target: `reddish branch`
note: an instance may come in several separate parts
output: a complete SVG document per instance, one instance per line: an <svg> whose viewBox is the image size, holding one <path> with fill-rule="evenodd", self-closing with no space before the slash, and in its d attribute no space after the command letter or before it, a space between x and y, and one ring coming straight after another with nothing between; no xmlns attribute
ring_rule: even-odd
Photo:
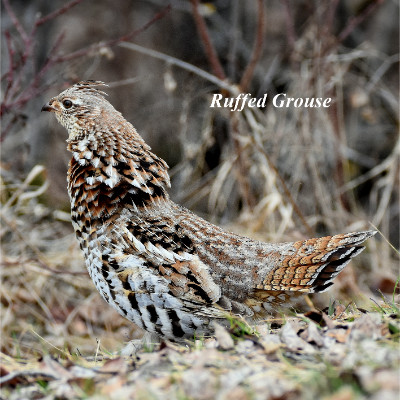
<svg viewBox="0 0 400 400"><path fill-rule="evenodd" d="M21 24L12 9L8 0L3 0L3 3L8 14L13 24L17 30L21 37L25 43L29 40L29 38Z"/></svg>
<svg viewBox="0 0 400 400"><path fill-rule="evenodd" d="M162 11L157 14L141 28L120 37L103 42L97 43L63 56L54 56L58 53L63 37L63 33L57 38L49 53L39 70L35 72L33 77L30 81L29 85L21 90L23 79L29 76L28 69L31 65L28 61L34 58L34 50L36 42L36 35L38 27L58 17L84 0L73 0L69 2L62 7L36 20L30 32L27 32L22 25L11 7L9 0L3 0L4 7L15 29L18 33L22 41L23 51L18 60L16 60L15 48L17 48L17 38L13 38L10 33L6 30L5 35L9 60L9 67L7 72L1 76L1 80L7 80L6 88L0 108L0 117L1 117L12 110L14 114L7 126L2 132L0 141L2 141L11 127L19 117L18 111L29 101L40 93L47 89L46 85L42 84L42 80L48 70L58 64L80 57L84 56L96 50L105 46L111 47L123 41L128 41L145 30L154 23L165 16L170 10L170 6L165 7Z"/></svg>
<svg viewBox="0 0 400 400"><path fill-rule="evenodd" d="M54 19L60 15L64 14L66 11L82 2L84 0L73 0L64 6L59 9L54 11L55 12L50 13L43 17L38 19L35 24L36 28L37 27L49 21Z"/></svg>
<svg viewBox="0 0 400 400"><path fill-rule="evenodd" d="M197 30L199 34L208 60L211 66L213 72L219 79L224 80L226 79L226 76L217 55L215 48L212 43L210 37L208 33L207 27L203 17L199 12L198 8L199 2L198 0L191 0L193 12L194 19L196 24Z"/></svg>
<svg viewBox="0 0 400 400"><path fill-rule="evenodd" d="M255 41L251 57L240 82L240 88L244 93L247 89L253 76L256 65L260 58L262 53L263 42L265 34L265 21L263 0L258 0L258 11L257 32Z"/></svg>
<svg viewBox="0 0 400 400"><path fill-rule="evenodd" d="M48 58L40 71L36 73L31 84L20 93L17 94L20 89L22 80L27 74L26 70L29 66L28 60L34 57L35 38L38 27L64 13L74 6L82 2L84 0L74 0L68 3L64 6L42 18L36 20L29 34L25 30L11 7L9 0L3 0L4 6L16 30L19 34L23 43L23 52L19 61L15 61L15 53L14 49L16 40L12 40L10 33L7 31L5 34L7 41L8 54L10 59L8 72L1 77L2 81L7 76L7 86L0 109L0 118L8 111L12 109L17 110L21 108L34 96L38 93L39 80L52 64ZM2 131L1 140L3 140L8 130L7 129ZM52 52L56 49L53 47Z"/></svg>
<svg viewBox="0 0 400 400"><path fill-rule="evenodd" d="M11 36L9 32L7 31L6 30L5 34L9 59L9 68L7 74L6 72L7 78L7 87L5 92L5 96L7 96L7 94L12 84L14 73L13 75L14 67L14 55L15 53L12 46Z"/></svg>
<svg viewBox="0 0 400 400"><path fill-rule="evenodd" d="M332 32L332 29L336 12L337 8L338 5L340 0L331 0L330 4L329 2L329 7L327 13L326 19L325 28L324 28L326 32Z"/></svg>
<svg viewBox="0 0 400 400"><path fill-rule="evenodd" d="M297 40L294 25L294 20L290 5L288 1L289 0L282 0L284 8L287 33L288 42L290 51L292 51L294 48L296 40Z"/></svg>
<svg viewBox="0 0 400 400"><path fill-rule="evenodd" d="M381 5L384 1L385 0L375 0L370 4L358 15L350 19L346 26L338 36L338 42L343 42L361 22L362 22L374 11L377 6Z"/></svg>
<svg viewBox="0 0 400 400"><path fill-rule="evenodd" d="M162 11L158 13L148 22L140 28L122 36L117 38L102 42L96 43L78 50L69 54L52 58L52 61L58 63L68 61L80 57L84 56L92 52L101 48L114 46L119 43L130 40L134 37L141 33L157 21L165 17L165 16L170 10L172 6L168 5Z"/></svg>
<svg viewBox="0 0 400 400"><path fill-rule="evenodd" d="M51 58L47 57L39 71L36 74L31 83L17 99L20 106L24 105L41 90L38 90L41 80L45 74L55 63ZM61 45L61 43L64 37L64 33L62 33L56 40L49 53L50 54L57 52ZM43 86L44 91L47 87Z"/></svg>

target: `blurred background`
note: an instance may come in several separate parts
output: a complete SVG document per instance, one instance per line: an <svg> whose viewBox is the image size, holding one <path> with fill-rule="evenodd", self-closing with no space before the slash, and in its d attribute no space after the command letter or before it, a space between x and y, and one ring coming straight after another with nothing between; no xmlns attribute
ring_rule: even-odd
<svg viewBox="0 0 400 400"><path fill-rule="evenodd" d="M70 222L66 178L69 155L66 148L67 133L52 116L39 113L43 103L73 83L88 78L108 82L109 101L134 125L155 153L168 161L172 181L171 198L215 223L240 234L267 241L289 241L313 236L376 228L383 234L367 242L367 249L340 276L333 290L313 300L316 305L326 306L334 298L366 307L370 299L393 294L398 273L399 222L399 20L399 6L396 0L280 0L221 0L212 2L144 0L50 1L3 0L1 18L1 203L2 278L1 297L3 337L3 351L14 355L18 352L41 352L41 342L91 352L97 345L93 337L101 338L104 348L115 349L121 342L141 335L135 327L114 312L101 300L88 276ZM261 98L267 92L269 100L264 109L233 113L226 109L210 108L213 93L234 97L235 89ZM273 108L272 97L281 92L290 97L332 97L330 109Z"/></svg>

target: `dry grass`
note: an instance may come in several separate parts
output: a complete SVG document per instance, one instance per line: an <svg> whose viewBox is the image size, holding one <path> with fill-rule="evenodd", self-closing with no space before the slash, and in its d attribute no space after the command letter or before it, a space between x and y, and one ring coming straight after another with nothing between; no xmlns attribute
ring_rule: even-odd
<svg viewBox="0 0 400 400"><path fill-rule="evenodd" d="M223 398L257 399L283 397L309 399L334 393L352 398L394 395L397 391L395 368L398 363L399 314L397 296L382 298L371 290L374 279L393 288L396 277L389 257L383 260L382 254L395 254L384 240L371 241L363 257L359 257L358 269L378 259L384 270L365 270L361 280L348 272L320 302L327 304L335 296L345 304L352 300L347 309L340 305L325 311L332 314L331 318L316 312L322 322L317 326L300 315L293 318L282 327L282 319L274 319L256 328L262 333L234 343L228 333L218 332L216 340L198 341L183 347L170 344L159 352L156 347L139 352L135 357L120 358L119 354L127 341L141 337L141 332L106 305L95 290L85 270L81 253L71 229L68 214L51 210L40 202L47 185L44 167L36 166L23 183L3 177L2 240L1 330L2 342L2 368L4 395L9 399L59 397L68 399L91 397L123 399L135 394L140 398L202 399ZM234 226L238 231L254 234L262 224L275 222L276 237L295 224L293 208L282 196L275 173L256 140L245 147L246 157L254 157L255 165L264 171L270 193L259 208L263 221L255 221L250 212L243 213L241 221ZM246 112L242 122L252 124L256 137L263 128ZM364 317L356 307L367 308ZM279 198L270 205L271 193ZM219 190L217 197L219 202L223 192ZM214 178L218 182L221 168Z"/></svg>

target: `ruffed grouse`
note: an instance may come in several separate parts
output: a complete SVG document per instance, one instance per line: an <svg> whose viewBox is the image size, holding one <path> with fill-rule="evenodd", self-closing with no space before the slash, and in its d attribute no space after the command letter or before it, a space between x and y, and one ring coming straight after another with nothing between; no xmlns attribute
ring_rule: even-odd
<svg viewBox="0 0 400 400"><path fill-rule="evenodd" d="M174 340L212 333L212 320L225 320L227 312L255 320L269 314L279 305L290 305L291 294L321 292L332 286L332 281L351 259L363 250L361 243L376 232L370 231L343 234L288 243L264 243L224 231L171 201L167 192L170 183L166 163L154 154L133 127L104 97L105 93L95 88L104 83L96 81L84 81L74 85L50 100L41 110L54 112L58 120L68 131L68 149L72 154L68 174L68 189L71 202L72 223L84 255L88 271L102 297L122 315L146 331Z"/></svg>

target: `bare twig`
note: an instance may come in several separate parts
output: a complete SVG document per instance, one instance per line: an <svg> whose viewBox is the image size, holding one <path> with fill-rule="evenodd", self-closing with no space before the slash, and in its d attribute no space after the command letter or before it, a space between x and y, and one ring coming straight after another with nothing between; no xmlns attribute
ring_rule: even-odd
<svg viewBox="0 0 400 400"><path fill-rule="evenodd" d="M289 189L281 175L276 167L262 146L256 142L255 143L258 149L264 156L270 168L273 170L281 185L285 196L288 200L292 206L294 211L297 215L303 224L306 229L308 233L311 237L314 233L312 229L306 220L302 212L293 197Z"/></svg>
<svg viewBox="0 0 400 400"><path fill-rule="evenodd" d="M294 26L294 22L293 15L291 9L291 5L290 5L288 0L282 0L282 1L284 8L285 14L285 18L287 33L288 42L291 52L294 48L296 40L297 40Z"/></svg>
<svg viewBox="0 0 400 400"><path fill-rule="evenodd" d="M27 177L26 177L24 181L13 194L4 205L0 211L0 215L2 215L6 213L9 207L11 207L13 204L18 198L20 196L29 188L29 186L33 180L41 174L45 172L45 167L44 167L40 165L36 165L29 173Z"/></svg>
<svg viewBox="0 0 400 400"><path fill-rule="evenodd" d="M209 36L207 28L203 17L199 12L198 8L199 0L191 0L194 19L196 24L197 29L199 34L208 60L210 64L214 74L221 80L225 80L226 78L225 74L214 47Z"/></svg>
<svg viewBox="0 0 400 400"><path fill-rule="evenodd" d="M369 81L366 86L366 92L369 94L382 77L394 63L398 63L400 61L400 57L399 53L390 56L385 59L379 68L375 71L373 75Z"/></svg>
<svg viewBox="0 0 400 400"><path fill-rule="evenodd" d="M339 3L340 0L331 0L328 7L327 14L325 22L326 22L324 26L325 32L331 32L337 7Z"/></svg>
<svg viewBox="0 0 400 400"><path fill-rule="evenodd" d="M84 56L93 51L106 47L111 47L116 45L122 42L125 42L130 40L147 29L157 21L165 17L165 16L170 10L172 6L168 5L163 10L158 13L149 21L140 28L133 31L120 37L106 41L93 44L63 56L60 56L53 58L53 62L57 62L58 63L68 61L80 57Z"/></svg>
<svg viewBox="0 0 400 400"><path fill-rule="evenodd" d="M11 37L10 33L6 30L5 35L9 57L9 68L7 74L7 86L4 94L4 98L7 98L10 87L11 89L14 73L13 75L14 69L14 55L15 53L12 44Z"/></svg>
<svg viewBox="0 0 400 400"><path fill-rule="evenodd" d="M9 382L12 382L22 380L26 380L30 378L35 379L39 379L43 381L47 381L57 379L56 375L49 372L45 372L38 370L23 370L21 371L17 371L11 372L4 376L0 377L0 385L5 385Z"/></svg>
<svg viewBox="0 0 400 400"><path fill-rule="evenodd" d="M276 176L281 184L284 194L292 206L294 211L297 215L303 224L306 229L308 234L311 236L315 233L307 222L304 216L292 195L284 180L280 174L278 170L263 147L259 133L259 128L258 124L255 119L253 113L248 110L243 111L249 124L252 128L253 135L251 136L251 140L258 150L266 160L269 166L274 172Z"/></svg>
<svg viewBox="0 0 400 400"><path fill-rule="evenodd" d="M42 24L64 13L69 9L84 0L75 0L71 2L43 18L36 21L28 34L16 16L10 5L9 0L2 0L5 8L15 28L20 35L23 43L23 50L18 63L13 62L15 61L13 45L10 34L6 32L7 45L10 59L10 68L8 72L1 77L1 80L7 78L8 82L4 97L1 103L0 112L0 117L10 110L14 110L15 113L24 106L26 102L40 93L39 87L41 76L55 63L48 59L46 60L45 64L40 71L35 73L30 85L26 88L21 89L21 85L24 79L28 76L27 69L31 64L27 62L34 57L34 51L37 28ZM1 133L1 141L6 137L8 129ZM55 46L60 44L58 39ZM12 126L9 123L7 128ZM13 121L16 121L14 116Z"/></svg>
<svg viewBox="0 0 400 400"><path fill-rule="evenodd" d="M35 26L38 27L43 24L49 21L54 19L60 15L63 14L71 8L85 0L73 0L57 10L48 14L45 16L40 18L36 21Z"/></svg>
<svg viewBox="0 0 400 400"><path fill-rule="evenodd" d="M149 56L162 60L172 65L175 65L181 68L191 72L199 76L204 79L209 81L214 84L220 88L228 91L233 94L237 95L239 92L237 87L231 84L226 81L222 80L211 74L189 63L183 61L176 58L157 51L146 48L133 43L121 42L119 46L148 55Z"/></svg>
<svg viewBox="0 0 400 400"><path fill-rule="evenodd" d="M362 22L374 11L377 6L381 5L384 1L385 0L376 0L372 2L363 10L363 12L356 16L351 18L348 22L346 26L338 36L338 41L339 43L344 41L353 31L358 25Z"/></svg>
<svg viewBox="0 0 400 400"><path fill-rule="evenodd" d="M229 39L230 39L228 55L228 75L231 80L234 80L236 73L236 61L238 45L239 19L239 0L234 0L230 2L232 3L231 16L230 30Z"/></svg>
<svg viewBox="0 0 400 400"><path fill-rule="evenodd" d="M39 87L41 79L50 68L54 66L54 61L50 58L46 58L46 59L43 65L40 69L36 74L30 85L15 99L14 103L18 103L20 107L24 106L29 100L36 96L39 92L47 89L47 86L43 86L40 90ZM56 40L51 50L50 49L50 54L54 53L59 48L64 37L64 33L62 33Z"/></svg>
<svg viewBox="0 0 400 400"><path fill-rule="evenodd" d="M16 16L10 5L9 0L3 0L3 3L8 14L13 24L17 30L21 37L24 42L26 42L29 40L29 36L26 32L19 20Z"/></svg>
<svg viewBox="0 0 400 400"><path fill-rule="evenodd" d="M62 270L62 266L56 264L56 268L52 268L41 259L37 258L38 259L31 259L36 262L40 265L40 269L44 269L49 272L54 276L62 275L75 276L87 276L87 272L86 270L78 271L71 271L63 269Z"/></svg>
<svg viewBox="0 0 400 400"><path fill-rule="evenodd" d="M391 166L397 164L400 156L400 139L395 146L393 151L387 158L364 174L356 177L356 178L348 182L339 189L341 193L349 191L381 174L390 170Z"/></svg>
<svg viewBox="0 0 400 400"><path fill-rule="evenodd" d="M119 87L128 85L136 83L141 80L140 79L139 77L135 77L133 78L129 78L121 80L110 82L108 82L108 87L111 88Z"/></svg>
<svg viewBox="0 0 400 400"><path fill-rule="evenodd" d="M246 91L248 87L253 76L256 65L261 56L265 32L264 9L263 0L258 0L258 11L257 32L252 54L252 55L240 82L240 87L242 91Z"/></svg>
<svg viewBox="0 0 400 400"><path fill-rule="evenodd" d="M239 140L239 121L237 113L232 113L230 118L231 126L231 134L237 159L236 169L237 173L237 180L238 180L241 193L246 209L252 209L256 204L256 200L253 195L250 189L249 180L247 176L249 168L244 152Z"/></svg>
<svg viewBox="0 0 400 400"><path fill-rule="evenodd" d="M73 59L84 56L92 52L105 46L111 47L123 41L129 40L145 30L154 23L165 16L169 11L171 7L169 5L156 15L139 29L117 38L102 42L96 43L66 55L56 55L63 38L63 33L58 37L50 51L49 55L39 69L33 73L33 77L29 81L29 85L23 85L23 81L30 75L27 70L32 65L27 61L34 57L36 35L38 27L52 20L65 13L70 9L84 0L73 0L63 6L55 11L43 17L36 20L29 34L25 31L10 5L9 0L3 0L5 8L15 28L21 36L23 43L23 49L19 63L15 63L15 59L13 42L9 33L5 33L8 52L10 59L10 64L9 69L0 79L7 79L7 84L4 96L1 103L0 110L0 117L2 117L8 112L13 111L14 115L11 119L6 128L2 130L0 141L4 140L12 125L19 117L19 113L22 107L33 98L47 89L46 85L41 84L44 75L54 66Z"/></svg>
<svg viewBox="0 0 400 400"><path fill-rule="evenodd" d="M14 115L6 126L7 127L2 128L0 136L0 143L3 141L6 136L8 132L14 124L19 119L18 115Z"/></svg>

